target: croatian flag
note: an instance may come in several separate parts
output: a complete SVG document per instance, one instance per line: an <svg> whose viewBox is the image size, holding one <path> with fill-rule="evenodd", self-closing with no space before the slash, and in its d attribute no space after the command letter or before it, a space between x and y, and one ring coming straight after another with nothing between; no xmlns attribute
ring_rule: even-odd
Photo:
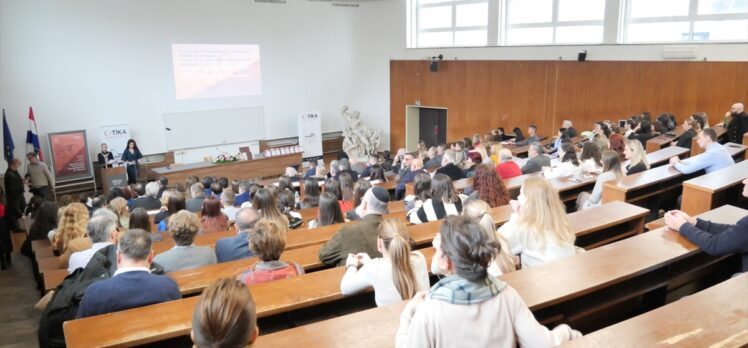
<svg viewBox="0 0 748 348"><path fill-rule="evenodd" d="M34 151L38 154L40 160L43 161L43 156L41 151L39 139L38 135L38 131L33 112L33 110L30 106L29 111L29 130L27 131L27 135L26 139L27 147L28 149L28 144L32 146Z"/></svg>

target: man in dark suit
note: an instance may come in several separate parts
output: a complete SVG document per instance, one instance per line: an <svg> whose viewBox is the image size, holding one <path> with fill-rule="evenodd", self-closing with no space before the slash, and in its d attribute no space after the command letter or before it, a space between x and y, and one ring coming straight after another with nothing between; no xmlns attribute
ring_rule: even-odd
<svg viewBox="0 0 748 348"><path fill-rule="evenodd" d="M340 159L338 162L338 171L334 177L337 181L338 180L341 173L349 173L349 174L353 180L354 184L358 179L358 175L359 176L357 172L351 169L349 160L344 158L345 159Z"/></svg>
<svg viewBox="0 0 748 348"><path fill-rule="evenodd" d="M200 212L202 209L202 204L205 199L204 186L200 183L194 183L190 188L190 194L191 198L186 201L185 209L191 212Z"/></svg>
<svg viewBox="0 0 748 348"><path fill-rule="evenodd" d="M427 171L423 169L423 162L421 158L416 158L411 161L411 165L410 170L406 175L401 178L396 188L395 193L396 200L400 200L404 197L406 188L405 189L405 184L413 182L417 174L422 173L427 173Z"/></svg>
<svg viewBox="0 0 748 348"><path fill-rule="evenodd" d="M146 185L145 190L145 195L136 199L133 203L131 210L139 207L147 210L157 210L161 208L161 204L157 196L160 188L159 183L155 182L151 182Z"/></svg>
<svg viewBox="0 0 748 348"><path fill-rule="evenodd" d="M20 159L13 159L10 163L5 173L4 179L6 192L6 199L7 203L6 208L6 212L8 227L11 231L18 231L22 230L18 221L22 216L26 204L24 196L25 189L23 179L18 170L21 164Z"/></svg>
<svg viewBox="0 0 748 348"><path fill-rule="evenodd" d="M254 256L248 247L248 240L249 234L254 228L255 223L259 220L260 216L254 208L245 207L237 211L235 218L235 224L238 231L236 236L232 237L223 238L216 241L215 250L218 263L248 258Z"/></svg>
<svg viewBox="0 0 748 348"><path fill-rule="evenodd" d="M729 114L731 117L727 127L727 141L739 144L742 142L743 136L748 130L748 116L745 111L743 103L735 103L731 108Z"/></svg>
<svg viewBox="0 0 748 348"><path fill-rule="evenodd" d="M536 142L530 144L530 146L528 149L528 160L525 165L521 169L523 174L528 174L537 172L541 171L543 167L550 167L550 158L544 154L543 148L541 144Z"/></svg>
<svg viewBox="0 0 748 348"><path fill-rule="evenodd" d="M436 170L436 173L443 174L449 176L452 181L454 181L465 178L465 173L455 163L455 152L452 150L445 150L445 151L442 157L442 167Z"/></svg>
<svg viewBox="0 0 748 348"><path fill-rule="evenodd" d="M119 239L117 253L117 270L111 278L99 281L92 284L87 288L78 308L77 317L80 318L119 311L173 300L180 299L181 295L175 282L168 276L154 275L149 272L153 257L151 238L148 232L140 229L134 229L126 232Z"/></svg>
<svg viewBox="0 0 748 348"><path fill-rule="evenodd" d="M573 138L577 136L578 134L577 130L573 127L572 121L568 120L563 120L561 128L567 129L566 130L566 134L567 134L569 138Z"/></svg>

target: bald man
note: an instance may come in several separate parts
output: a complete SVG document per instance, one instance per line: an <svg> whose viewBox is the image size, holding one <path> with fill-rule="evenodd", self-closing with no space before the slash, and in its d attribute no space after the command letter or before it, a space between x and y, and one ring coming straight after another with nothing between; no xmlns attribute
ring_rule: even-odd
<svg viewBox="0 0 748 348"><path fill-rule="evenodd" d="M728 142L738 143L738 144L742 143L742 139L744 134L748 131L748 116L745 111L743 103L736 103L732 105L730 110L726 116L732 116L727 126L727 136Z"/></svg>
<svg viewBox="0 0 748 348"><path fill-rule="evenodd" d="M403 198L405 193L405 184L413 182L416 175L420 173L428 173L423 168L423 160L420 158L415 158L410 161L410 169L401 179L396 188L395 193L396 200L399 200Z"/></svg>

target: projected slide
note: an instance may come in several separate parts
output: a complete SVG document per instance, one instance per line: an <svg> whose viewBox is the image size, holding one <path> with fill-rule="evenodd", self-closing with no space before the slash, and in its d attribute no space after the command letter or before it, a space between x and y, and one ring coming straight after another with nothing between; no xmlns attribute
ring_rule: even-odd
<svg viewBox="0 0 748 348"><path fill-rule="evenodd" d="M207 44L172 44L172 50L176 95L178 100L256 95L261 94L261 78L259 45L229 45Z"/></svg>

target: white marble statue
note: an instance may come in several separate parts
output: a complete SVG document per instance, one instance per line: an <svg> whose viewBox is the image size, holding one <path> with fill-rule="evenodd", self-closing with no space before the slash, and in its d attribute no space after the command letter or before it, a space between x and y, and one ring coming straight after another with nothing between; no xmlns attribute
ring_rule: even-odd
<svg viewBox="0 0 748 348"><path fill-rule="evenodd" d="M352 158L363 159L365 160L369 154L377 152L381 143L382 130L375 130L370 128L360 120L360 112L351 109L347 106L343 106L341 114L346 123L343 133L344 139L342 146L344 151Z"/></svg>

